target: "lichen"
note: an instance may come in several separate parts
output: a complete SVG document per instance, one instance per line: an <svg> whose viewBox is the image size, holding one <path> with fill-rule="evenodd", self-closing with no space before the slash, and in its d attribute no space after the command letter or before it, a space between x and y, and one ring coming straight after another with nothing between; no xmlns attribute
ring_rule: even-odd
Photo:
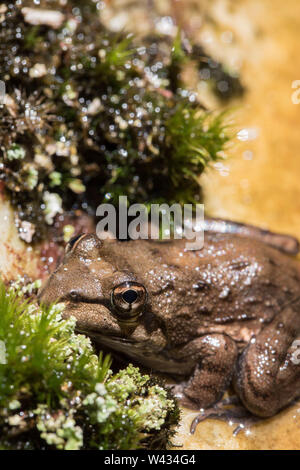
<svg viewBox="0 0 300 470"><path fill-rule="evenodd" d="M16 144L14 144L9 148L7 150L7 158L9 161L16 160L21 160L25 158L26 153L24 149L20 146Z"/></svg>
<svg viewBox="0 0 300 470"><path fill-rule="evenodd" d="M130 365L115 375L110 369L110 358L101 354L97 358L89 338L75 334L75 318L63 319L63 304L58 304L48 309L37 305L32 296L39 285L30 283L26 289L21 279L6 289L1 282L0 290L0 448L11 449L62 449L66 450L89 449L134 449L142 447L164 448L174 432L174 426L178 421L178 410L175 400L165 388L152 377L140 373L138 369Z"/></svg>

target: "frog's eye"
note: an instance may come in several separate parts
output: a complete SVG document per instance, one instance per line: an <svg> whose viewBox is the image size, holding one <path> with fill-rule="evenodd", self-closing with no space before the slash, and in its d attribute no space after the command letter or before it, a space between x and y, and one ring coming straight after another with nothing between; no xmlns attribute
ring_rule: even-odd
<svg viewBox="0 0 300 470"><path fill-rule="evenodd" d="M78 235L71 238L67 244L65 249L66 253L70 252L74 247L77 241L82 238L85 234L82 234L82 233Z"/></svg>
<svg viewBox="0 0 300 470"><path fill-rule="evenodd" d="M117 314L118 315L124 318L128 318L136 316L142 309L146 301L147 295L145 287L141 284L136 282L124 282L113 289L111 296L111 301L114 308Z"/></svg>

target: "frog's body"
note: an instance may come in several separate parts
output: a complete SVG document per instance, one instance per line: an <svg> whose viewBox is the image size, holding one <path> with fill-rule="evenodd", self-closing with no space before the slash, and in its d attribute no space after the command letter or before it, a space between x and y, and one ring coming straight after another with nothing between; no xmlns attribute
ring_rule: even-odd
<svg viewBox="0 0 300 470"><path fill-rule="evenodd" d="M271 416L299 395L300 379L300 366L293 363L292 349L293 340L300 338L300 265L297 261L260 241L231 234L217 234L207 233L204 248L198 251L186 251L185 240L162 242L140 240L123 242L115 241L100 242L95 235L83 235L70 246L62 263L49 279L40 294L41 301L48 303L59 300L66 302L65 314L76 316L78 331L84 332L112 350L120 352L152 369L181 376L188 380L182 386L183 397L201 407L208 407L219 399L233 378L237 393L249 410L258 415Z"/></svg>

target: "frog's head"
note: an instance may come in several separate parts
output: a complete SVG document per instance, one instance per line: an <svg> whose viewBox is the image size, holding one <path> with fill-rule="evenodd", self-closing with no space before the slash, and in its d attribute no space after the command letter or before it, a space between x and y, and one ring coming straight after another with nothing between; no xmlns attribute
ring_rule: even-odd
<svg viewBox="0 0 300 470"><path fill-rule="evenodd" d="M137 326L144 322L141 318L147 308L147 289L135 276L130 270L130 266L126 260L125 249L124 256L116 256L113 249L113 245L122 242L112 241L100 241L95 234L85 234L74 238L68 243L63 261L47 281L39 293L39 299L41 303L48 305L54 302L65 302L65 308L64 313L65 317L75 316L77 323L77 329L87 333L91 336L104 336L124 338L130 336ZM145 340L145 327L143 335Z"/></svg>

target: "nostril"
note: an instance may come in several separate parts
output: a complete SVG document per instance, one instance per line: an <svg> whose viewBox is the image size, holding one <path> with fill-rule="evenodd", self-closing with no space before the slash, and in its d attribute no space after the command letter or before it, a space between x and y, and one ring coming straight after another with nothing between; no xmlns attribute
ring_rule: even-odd
<svg viewBox="0 0 300 470"><path fill-rule="evenodd" d="M122 296L124 301L130 304L135 302L137 299L138 295L136 291L132 289L128 289L130 290L125 291Z"/></svg>

